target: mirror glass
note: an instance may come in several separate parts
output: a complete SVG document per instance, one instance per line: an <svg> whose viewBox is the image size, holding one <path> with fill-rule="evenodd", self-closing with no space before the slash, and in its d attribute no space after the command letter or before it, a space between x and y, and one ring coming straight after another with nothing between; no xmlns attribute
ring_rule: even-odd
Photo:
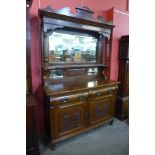
<svg viewBox="0 0 155 155"><path fill-rule="evenodd" d="M98 71L98 68L89 68L88 71L88 75L97 75Z"/></svg>
<svg viewBox="0 0 155 155"><path fill-rule="evenodd" d="M97 44L97 40L96 38L92 36L88 36L80 34L73 34L62 32L53 32L51 36L49 36L49 63L81 63L96 62L96 54Z"/></svg>
<svg viewBox="0 0 155 155"><path fill-rule="evenodd" d="M54 79L58 79L63 78L63 70L51 70L50 73L50 77L48 78Z"/></svg>

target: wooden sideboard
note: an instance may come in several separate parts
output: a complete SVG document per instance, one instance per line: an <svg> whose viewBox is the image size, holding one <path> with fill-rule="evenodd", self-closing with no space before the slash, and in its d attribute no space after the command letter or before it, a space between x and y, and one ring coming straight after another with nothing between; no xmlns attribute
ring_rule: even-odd
<svg viewBox="0 0 155 155"><path fill-rule="evenodd" d="M112 123L114 118L115 104L116 94L118 87L118 82L106 80L97 80L90 82L85 82L81 83L81 82L74 83L68 82L70 83L54 84L49 85L45 88L46 104L46 117L48 133L50 136L53 150L53 144L73 136L101 125L107 123Z"/></svg>
<svg viewBox="0 0 155 155"><path fill-rule="evenodd" d="M94 20L93 11L86 7L77 7L77 14L72 14L67 7L60 10L55 10L49 7L39 10L39 16L41 20L42 56L42 84L44 92L44 97L46 120L46 127L48 135L51 141L51 145L53 150L55 149L54 145L58 142L94 128L103 124L108 123L112 124L115 111L115 102L118 86L118 82L108 80L104 73L104 69L109 67L109 62L111 34L113 27L112 22L107 22L100 17Z"/></svg>
<svg viewBox="0 0 155 155"><path fill-rule="evenodd" d="M119 53L119 70L118 81L120 81L121 82L119 86L117 95L116 110L116 117L117 117L122 120L124 120L128 119L129 115L129 37L128 35L126 36L122 36L120 40Z"/></svg>

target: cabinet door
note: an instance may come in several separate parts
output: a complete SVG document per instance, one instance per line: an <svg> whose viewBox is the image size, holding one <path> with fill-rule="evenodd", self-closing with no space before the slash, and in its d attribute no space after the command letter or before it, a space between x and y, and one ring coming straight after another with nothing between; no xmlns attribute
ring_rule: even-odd
<svg viewBox="0 0 155 155"><path fill-rule="evenodd" d="M72 134L80 130L81 129L85 128L86 124L86 103L84 102L71 102L66 104L57 106L54 111L55 128L56 138L58 138L67 135Z"/></svg>
<svg viewBox="0 0 155 155"><path fill-rule="evenodd" d="M114 109L114 102L113 95L111 94L107 95L94 98L90 103L90 119L91 117L90 121L91 125L93 125L104 122L104 121L109 119L113 117Z"/></svg>

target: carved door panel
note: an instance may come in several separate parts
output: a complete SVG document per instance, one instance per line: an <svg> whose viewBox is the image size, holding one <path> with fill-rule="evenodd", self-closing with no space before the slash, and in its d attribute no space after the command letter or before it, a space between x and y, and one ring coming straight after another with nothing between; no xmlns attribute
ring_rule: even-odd
<svg viewBox="0 0 155 155"><path fill-rule="evenodd" d="M91 117L90 121L91 125L94 125L102 122L112 117L113 117L114 109L113 111L114 107L113 98L112 94L108 94L110 95L94 98L93 100L90 104L90 119Z"/></svg>
<svg viewBox="0 0 155 155"><path fill-rule="evenodd" d="M86 124L86 103L84 102L80 102L76 103L72 102L73 103L70 103L58 106L55 110L55 117L56 115L55 122L55 129L57 139L59 137L60 137L74 133L81 129L85 128Z"/></svg>

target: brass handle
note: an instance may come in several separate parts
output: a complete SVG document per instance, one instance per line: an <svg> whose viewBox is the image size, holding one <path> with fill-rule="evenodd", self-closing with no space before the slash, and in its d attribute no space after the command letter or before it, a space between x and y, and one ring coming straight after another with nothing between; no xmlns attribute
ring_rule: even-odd
<svg viewBox="0 0 155 155"><path fill-rule="evenodd" d="M86 97L82 95L77 97L80 101L81 100L86 99L84 98Z"/></svg>
<svg viewBox="0 0 155 155"><path fill-rule="evenodd" d="M61 98L61 102L65 103L68 102L68 97L63 97L65 98Z"/></svg>
<svg viewBox="0 0 155 155"><path fill-rule="evenodd" d="M112 93L112 90L107 91L110 93Z"/></svg>
<svg viewBox="0 0 155 155"><path fill-rule="evenodd" d="M96 96L100 96L102 94L100 92L96 92Z"/></svg>

